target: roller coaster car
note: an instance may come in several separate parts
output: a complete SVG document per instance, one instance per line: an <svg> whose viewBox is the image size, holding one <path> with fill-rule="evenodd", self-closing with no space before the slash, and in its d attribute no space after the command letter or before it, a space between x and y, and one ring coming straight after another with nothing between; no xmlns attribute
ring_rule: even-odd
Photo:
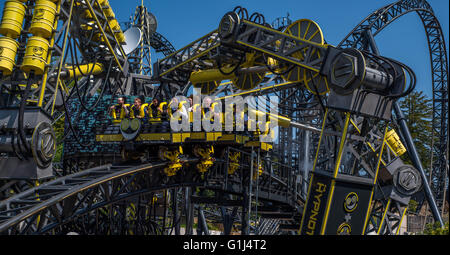
<svg viewBox="0 0 450 255"><path fill-rule="evenodd" d="M263 151L267 151L272 150L273 145L271 143L261 142L259 132L235 132L227 132L223 131L219 132L214 131L210 132L201 131L197 132L172 132L169 122L163 122L149 123L139 119L131 119L125 118L119 123L108 124L97 128L96 141L102 144L122 144L122 156L126 159L132 159L136 160L141 157L147 152L150 157L158 156L160 159L159 150L154 149L158 147L177 148L181 145L187 153L194 150L195 145L208 146L229 146L245 148L258 147Z"/></svg>

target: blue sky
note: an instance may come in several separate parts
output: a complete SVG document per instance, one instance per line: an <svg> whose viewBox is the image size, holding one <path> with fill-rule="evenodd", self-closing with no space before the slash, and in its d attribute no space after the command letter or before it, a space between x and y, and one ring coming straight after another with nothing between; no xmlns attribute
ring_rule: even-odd
<svg viewBox="0 0 450 255"><path fill-rule="evenodd" d="M326 41L335 46L363 19L376 10L395 1L391 0L378 0L374 1L364 0L324 0L320 1L298 0L195 0L188 1L178 0L162 0L150 1L146 0L143 2L156 17L158 21L158 32L164 35L178 49L201 37L207 33L217 28L221 18L227 12L239 5L248 9L249 13L258 12L262 13L270 23L278 17L284 16L288 13L291 20L306 18L316 21L322 29ZM413 68L417 76L417 90L423 90L428 96L432 96L430 64L426 36L420 18L415 13L411 13L396 21L377 36L376 40L383 55L399 60ZM440 22L444 32L448 52L449 10L449 0L428 0ZM136 5L140 4L140 0L125 1L121 0L109 0L119 20L127 20L134 11ZM162 58L163 56L157 54L154 58Z"/></svg>
<svg viewBox="0 0 450 255"><path fill-rule="evenodd" d="M291 20L306 18L316 21L322 29L325 39L329 44L336 45L364 18L379 8L395 1L392 0L378 0L374 1L364 0L324 0L320 1L298 0L195 0L188 1L178 0L144 0L144 3L156 17L158 21L158 32L164 35L178 49L201 37L207 33L217 28L221 18L227 12L239 5L248 9L249 13L257 12L261 13L266 17L266 21L270 23L278 17L289 15ZM428 49L425 33L422 24L418 15L412 13L402 17L379 34L376 39L382 55L399 60L408 65L415 71L418 80L416 89L424 91L427 95L431 96L431 76ZM136 6L140 4L142 0L109 0L118 20L122 22L128 21L130 16L134 13ZM449 0L428 0L440 22L444 32L448 53L449 9ZM164 56L157 54L153 54L153 61ZM0 0L0 6L2 10L5 0Z"/></svg>

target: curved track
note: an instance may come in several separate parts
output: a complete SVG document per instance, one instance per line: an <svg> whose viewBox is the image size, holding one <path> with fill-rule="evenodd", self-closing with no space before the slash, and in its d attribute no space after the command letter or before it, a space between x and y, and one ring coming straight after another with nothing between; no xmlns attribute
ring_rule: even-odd
<svg viewBox="0 0 450 255"><path fill-rule="evenodd" d="M65 223L89 211L121 199L127 198L150 190L144 189L135 184L131 184L137 177L142 178L151 176L152 172L163 167L166 163L158 164L146 164L141 166L133 167L106 165L90 169L56 179L21 193L1 202L0 207L2 209L0 217L0 233L8 229L7 234L44 233L57 226Z"/></svg>
<svg viewBox="0 0 450 255"><path fill-rule="evenodd" d="M194 163L198 159L187 159L182 161L185 167L180 173L173 177L167 177L162 170L169 162L164 162L152 164L145 164L137 166L115 165L108 164L61 177L11 197L0 202L0 233L9 234L31 234L64 233L64 226L78 221L84 216L89 217L98 223L98 210L107 210L106 214L115 214L107 209L121 204L126 205L124 210L129 210L131 205L134 209L138 197L157 191L183 187L199 187L203 189L214 190L220 193L227 193L226 198L239 197L225 201L225 205L242 206L245 200L240 198L248 191L249 172L244 170L250 167L244 164L232 175L228 175L225 162L220 162L206 175L202 177L195 168L189 168L189 163ZM271 211L278 213L283 209L291 219L299 208L299 203L302 199L290 175L291 169L277 163L277 170L262 172L257 185L250 189L252 193L256 192L263 209L264 203L268 203L272 206ZM198 197L195 203L219 204L223 202L216 198ZM114 221L121 217L109 217L105 222ZM73 226L65 229L73 231ZM100 234L111 233L113 232L100 232Z"/></svg>
<svg viewBox="0 0 450 255"><path fill-rule="evenodd" d="M154 32L151 37L150 39L150 43L151 47L155 49L156 52L160 52L164 54L164 56L167 56L176 51L175 50L175 49L168 39L167 39L161 34L157 32Z"/></svg>

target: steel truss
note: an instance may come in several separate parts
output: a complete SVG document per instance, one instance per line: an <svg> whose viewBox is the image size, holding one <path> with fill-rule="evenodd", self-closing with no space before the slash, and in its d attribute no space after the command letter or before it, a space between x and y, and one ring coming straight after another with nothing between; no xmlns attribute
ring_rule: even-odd
<svg viewBox="0 0 450 255"><path fill-rule="evenodd" d="M116 203L142 194L161 189L165 186L170 187L170 183L165 184L159 179L157 171L167 163L158 164L148 164L134 167L106 165L86 170L45 183L1 202L0 207L2 207L0 228L3 233L6 229L8 234L45 233L55 228L63 225L80 216L112 203ZM146 189L154 186L156 189ZM156 182L159 187L155 187Z"/></svg>
<svg viewBox="0 0 450 255"><path fill-rule="evenodd" d="M114 165L109 164L73 173L42 184L0 202L0 232L7 234L26 234L65 233L69 232L107 234L158 234L179 233L179 225L183 210L188 225L186 232L193 224L193 216L211 218L211 206L202 209L202 205L214 204L224 207L239 207L238 214L234 216L231 225L240 218L242 233L275 231L282 219L286 225L298 226L298 214L301 205L300 186L296 185L291 167L255 155L229 147L209 172L202 176L195 167L196 158L183 160L185 168L181 173L168 179L163 170L167 163L147 164L136 166ZM144 206L152 205L152 196L145 195L163 190L165 202L154 212ZM230 172L230 153L241 153L242 157L238 161L233 173ZM137 222L148 222L154 230L137 230ZM205 196L192 190L195 186L205 190L213 191L214 196ZM146 218L135 218L140 205L143 209ZM190 194L179 195L183 189L191 189ZM167 224L171 219L172 225L168 228ZM149 217L155 218L151 224ZM172 189L171 195L165 194ZM206 228L199 230L207 233ZM130 217L130 210L135 213ZM156 219L164 219L163 223ZM198 213L193 212L196 207ZM262 218L256 217L263 214Z"/></svg>
<svg viewBox="0 0 450 255"><path fill-rule="evenodd" d="M449 100L448 79L448 61L445 41L443 32L439 22L434 13L430 5L425 1L402 0L385 6L372 13L357 25L340 43L339 47L348 48L346 47L370 50L370 38L374 37L386 27L402 16L409 13L417 13L423 24L427 38L429 50L431 72L432 76L433 96L432 145L432 151L431 155L432 163L430 180L430 185L439 207L443 207L448 176L449 130L448 132L449 118L449 113L448 104Z"/></svg>

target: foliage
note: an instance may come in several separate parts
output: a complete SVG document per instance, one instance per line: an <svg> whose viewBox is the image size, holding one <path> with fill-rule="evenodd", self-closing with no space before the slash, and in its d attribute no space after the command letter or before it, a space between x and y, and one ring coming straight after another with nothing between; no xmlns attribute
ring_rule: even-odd
<svg viewBox="0 0 450 255"><path fill-rule="evenodd" d="M427 224L423 233L425 235L449 235L449 223L448 220L445 224L444 228L441 228L440 223L438 222Z"/></svg>
<svg viewBox="0 0 450 255"><path fill-rule="evenodd" d="M408 205L408 212L415 213L417 211L418 203L418 202L412 199L411 199Z"/></svg>
<svg viewBox="0 0 450 255"><path fill-rule="evenodd" d="M59 119L53 124L53 128L56 136L57 143L58 142L54 159L53 161L55 162L59 162L62 160L63 148L63 144L61 141L64 135L64 128L65 118L63 117Z"/></svg>
<svg viewBox="0 0 450 255"><path fill-rule="evenodd" d="M423 166L425 169L429 169L431 161L431 148L432 126L432 100L427 97L422 91L414 91L400 102L400 106L406 118L407 124L409 129ZM408 164L412 164L406 153L401 158Z"/></svg>

